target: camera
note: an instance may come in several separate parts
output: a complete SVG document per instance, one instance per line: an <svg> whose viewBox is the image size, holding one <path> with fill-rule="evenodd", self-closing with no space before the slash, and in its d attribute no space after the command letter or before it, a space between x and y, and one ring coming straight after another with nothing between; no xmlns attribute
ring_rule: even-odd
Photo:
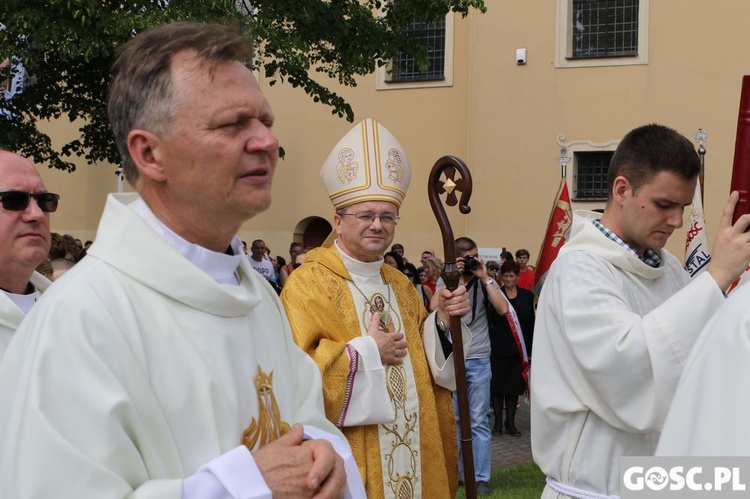
<svg viewBox="0 0 750 499"><path fill-rule="evenodd" d="M475 270L479 267L479 263L476 259L476 255L466 255L463 257L464 267L464 272L468 274L469 273Z"/></svg>

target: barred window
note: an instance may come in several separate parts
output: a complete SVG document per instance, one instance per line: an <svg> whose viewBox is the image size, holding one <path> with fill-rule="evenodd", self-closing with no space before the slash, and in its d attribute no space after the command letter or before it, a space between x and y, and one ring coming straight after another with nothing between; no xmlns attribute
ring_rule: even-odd
<svg viewBox="0 0 750 499"><path fill-rule="evenodd" d="M573 36L572 45L572 59L579 59L626 56L638 56L639 0L573 0L572 31Z"/></svg>
<svg viewBox="0 0 750 499"><path fill-rule="evenodd" d="M428 65L425 71L420 71L414 56L401 51L397 53L392 62L392 72L387 82L405 82L420 81L441 80L445 78L446 23L445 19L433 22L426 22L416 19L407 26L406 33L412 36L426 49Z"/></svg>
<svg viewBox="0 0 750 499"><path fill-rule="evenodd" d="M576 152L576 169L574 177L574 196L576 200L588 200L597 201L606 200L608 195L607 188L607 181L609 169L609 164L614 153L613 151L597 151L593 152Z"/></svg>

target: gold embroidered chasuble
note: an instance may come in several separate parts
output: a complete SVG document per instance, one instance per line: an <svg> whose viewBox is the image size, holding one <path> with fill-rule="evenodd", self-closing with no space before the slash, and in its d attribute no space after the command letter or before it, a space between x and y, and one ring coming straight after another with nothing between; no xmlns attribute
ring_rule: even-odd
<svg viewBox="0 0 750 499"><path fill-rule="evenodd" d="M350 373L350 358L346 351L347 343L362 336L362 329L354 299L349 284L351 277L336 249L332 247L316 249L306 254L305 264L294 271L285 285L281 296L292 328L294 339L303 350L310 354L320 369L323 377L323 391L326 415L334 423L338 422L350 394L347 390ZM418 406L419 449L414 449L416 459L421 460L421 476L417 477L424 498L454 497L457 485L457 450L454 414L450 391L434 384L425 355L422 324L428 315L414 287L405 276L390 266L382 265L381 272L382 279L393 291L408 344L409 361L402 366L411 368L416 387ZM394 484L390 477L383 477L383 460L390 458L381 454L381 438L385 425L370 424L340 428L347 438L364 481L368 498L378 498L393 494ZM397 492L402 493L410 489L399 488Z"/></svg>

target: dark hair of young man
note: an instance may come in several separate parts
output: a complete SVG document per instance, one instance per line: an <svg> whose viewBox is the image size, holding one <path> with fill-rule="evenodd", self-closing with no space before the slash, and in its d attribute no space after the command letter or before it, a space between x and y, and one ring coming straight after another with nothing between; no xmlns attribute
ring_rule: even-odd
<svg viewBox="0 0 750 499"><path fill-rule="evenodd" d="M700 171L700 162L699 157L692 143L685 137L669 127L656 124L649 124L635 129L628 133L619 144L610 162L608 178L608 201L611 200L614 181L619 175L628 179L634 191L649 181L657 174L663 171L669 171L681 178L688 179L696 177Z"/></svg>

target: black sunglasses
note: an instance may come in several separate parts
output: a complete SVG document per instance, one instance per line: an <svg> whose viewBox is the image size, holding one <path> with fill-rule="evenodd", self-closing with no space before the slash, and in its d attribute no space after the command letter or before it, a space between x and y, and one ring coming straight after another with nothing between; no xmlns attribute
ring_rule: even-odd
<svg viewBox="0 0 750 499"><path fill-rule="evenodd" d="M4 210L11 211L24 211L29 205L31 197L35 199L40 209L44 212L50 213L56 211L60 197L58 194L46 192L34 194L21 191L5 191L0 193L0 202Z"/></svg>

